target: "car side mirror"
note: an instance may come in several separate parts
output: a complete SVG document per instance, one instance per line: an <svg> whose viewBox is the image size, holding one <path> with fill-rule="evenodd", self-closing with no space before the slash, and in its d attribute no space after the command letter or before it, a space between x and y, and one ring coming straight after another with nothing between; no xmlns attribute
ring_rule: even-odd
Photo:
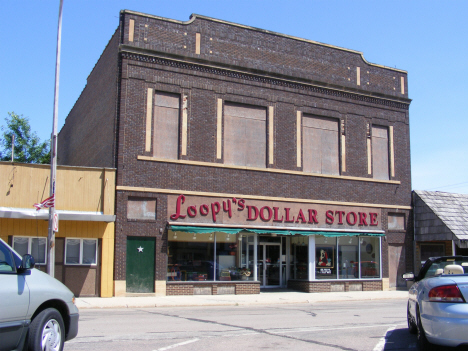
<svg viewBox="0 0 468 351"><path fill-rule="evenodd" d="M402 275L402 278L408 281L413 281L415 278L413 273L411 271L410 273L406 273Z"/></svg>
<svg viewBox="0 0 468 351"><path fill-rule="evenodd" d="M25 270L31 269L35 267L35 261L33 256L29 254L27 254L22 257L22 261L20 269Z"/></svg>

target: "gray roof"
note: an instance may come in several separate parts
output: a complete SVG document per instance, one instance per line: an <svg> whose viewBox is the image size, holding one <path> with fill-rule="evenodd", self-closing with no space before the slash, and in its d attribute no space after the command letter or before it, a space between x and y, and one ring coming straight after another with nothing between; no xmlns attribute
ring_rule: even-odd
<svg viewBox="0 0 468 351"><path fill-rule="evenodd" d="M456 236L458 240L468 240L468 194L459 194L434 191L415 191L415 192L446 227Z"/></svg>

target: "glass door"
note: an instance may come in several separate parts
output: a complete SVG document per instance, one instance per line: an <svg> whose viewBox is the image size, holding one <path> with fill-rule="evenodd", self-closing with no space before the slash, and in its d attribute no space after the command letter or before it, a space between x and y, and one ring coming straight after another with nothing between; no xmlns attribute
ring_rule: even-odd
<svg viewBox="0 0 468 351"><path fill-rule="evenodd" d="M283 271L282 266L283 264L281 258L281 243L259 243L258 245L257 262L258 266L257 270L258 274L258 279L260 282L262 288L273 287L281 287L283 284L281 272Z"/></svg>

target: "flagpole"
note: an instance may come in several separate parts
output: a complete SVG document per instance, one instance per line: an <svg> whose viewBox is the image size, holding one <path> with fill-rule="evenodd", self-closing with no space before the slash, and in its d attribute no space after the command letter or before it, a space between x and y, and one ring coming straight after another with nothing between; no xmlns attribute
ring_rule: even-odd
<svg viewBox="0 0 468 351"><path fill-rule="evenodd" d="M57 140L58 118L58 108L59 86L60 64L61 42L62 14L63 0L60 0L59 15L58 25L57 42L56 61L55 80L54 101L53 124L51 139L51 165L50 188L50 196L54 196L55 200L56 184L57 152ZM55 235L54 228L55 202L54 200L54 205L49 208L48 246L47 253L47 273L54 278L55 274Z"/></svg>

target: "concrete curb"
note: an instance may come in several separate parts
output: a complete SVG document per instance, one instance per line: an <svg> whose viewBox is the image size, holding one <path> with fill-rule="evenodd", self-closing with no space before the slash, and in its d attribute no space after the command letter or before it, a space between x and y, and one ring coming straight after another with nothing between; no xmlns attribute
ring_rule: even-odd
<svg viewBox="0 0 468 351"><path fill-rule="evenodd" d="M356 301L373 300L398 299L408 299L408 291L387 291L353 292L314 293L288 292L263 292L259 294L251 295L204 295L182 296L167 296L157 297L153 296L139 297L84 298L76 298L76 304L79 309L108 309L141 308L193 307L214 306L237 306L260 305L293 304L311 304L325 302Z"/></svg>

